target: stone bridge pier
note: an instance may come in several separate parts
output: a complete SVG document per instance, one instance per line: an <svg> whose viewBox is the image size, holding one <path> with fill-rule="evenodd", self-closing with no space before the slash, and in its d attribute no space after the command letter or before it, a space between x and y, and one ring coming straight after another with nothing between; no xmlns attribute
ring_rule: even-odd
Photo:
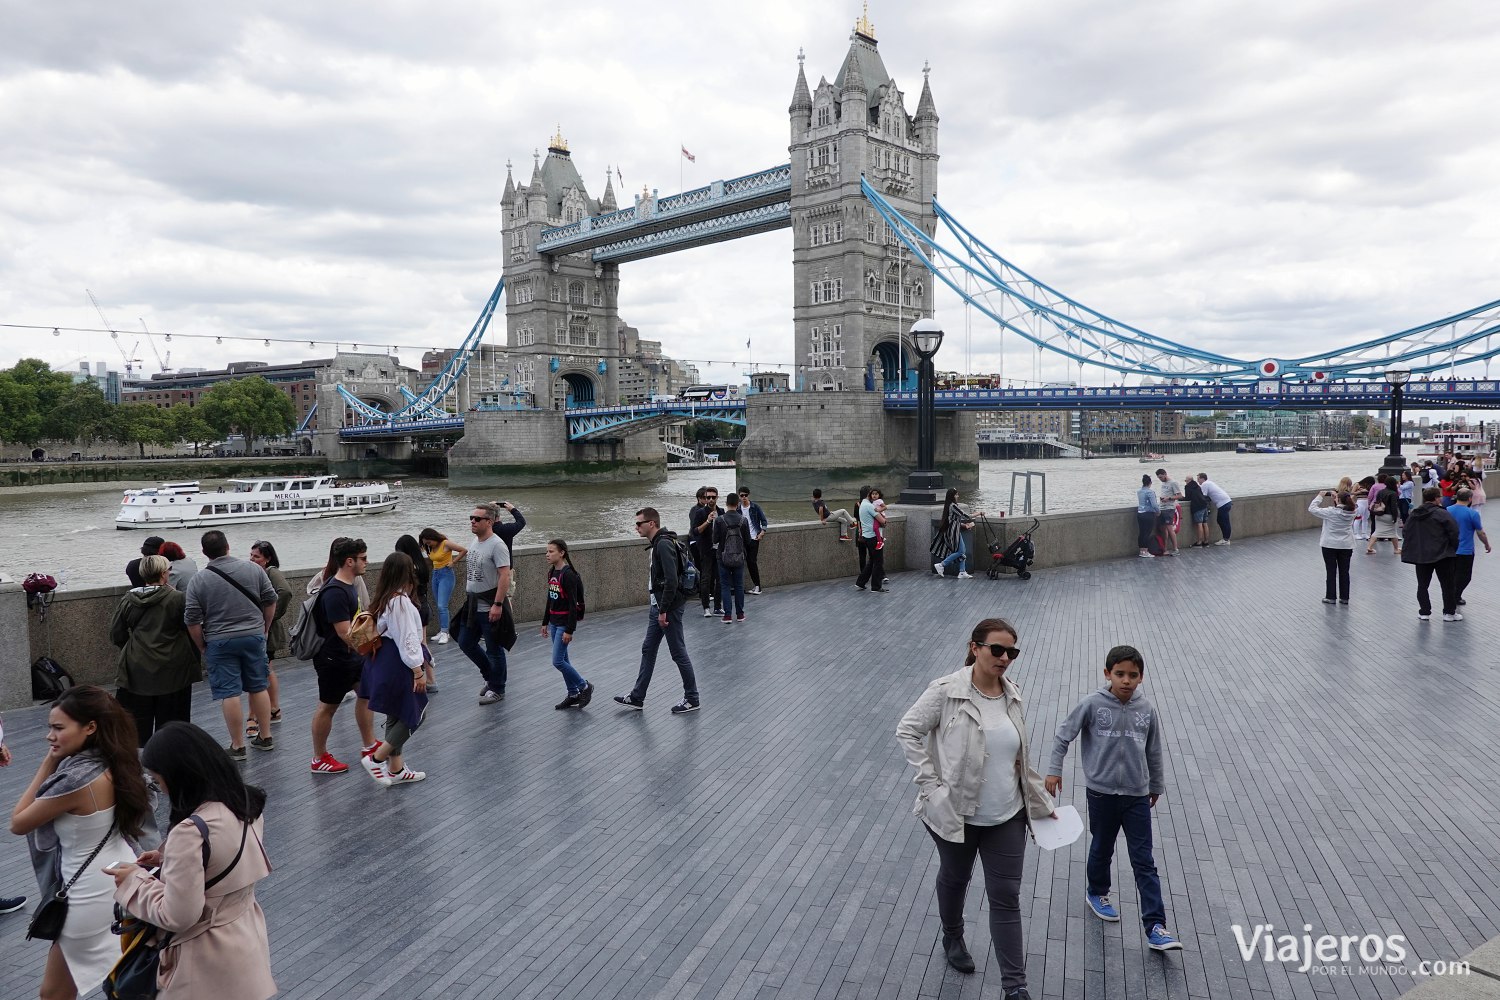
<svg viewBox="0 0 1500 1000"><path fill-rule="evenodd" d="M747 399L747 434L736 455L738 484L749 486L757 500L805 500L816 487L833 495L848 496L866 484L878 485L893 502L916 463L916 412L887 413L880 393L838 392L781 392L750 395ZM978 486L977 417L971 412L938 412L935 460L946 485L968 493Z"/></svg>
<svg viewBox="0 0 1500 1000"><path fill-rule="evenodd" d="M448 454L448 482L453 488L478 486L508 488L591 483L654 482L666 479L666 456L659 437L659 428L653 425L641 429L621 428L618 437L608 440L569 442L565 413L557 410L476 411L466 414L464 435Z"/></svg>

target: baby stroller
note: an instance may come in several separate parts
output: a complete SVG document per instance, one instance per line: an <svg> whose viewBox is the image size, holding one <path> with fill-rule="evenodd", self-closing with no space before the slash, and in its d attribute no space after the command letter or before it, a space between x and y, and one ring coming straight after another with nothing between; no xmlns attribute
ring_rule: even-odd
<svg viewBox="0 0 1500 1000"><path fill-rule="evenodd" d="M989 579L997 579L1005 569L1015 570L1018 578L1025 581L1031 577L1029 567L1035 558L1035 549L1032 537L1039 524L1039 520L1034 518L1029 527L1014 538L1008 546L996 541L987 523L986 530L990 540L988 547L992 559L987 573Z"/></svg>

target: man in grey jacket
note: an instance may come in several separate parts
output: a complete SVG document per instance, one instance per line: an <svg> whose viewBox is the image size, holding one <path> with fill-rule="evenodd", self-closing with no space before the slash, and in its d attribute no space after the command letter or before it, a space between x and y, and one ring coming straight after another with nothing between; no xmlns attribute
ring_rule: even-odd
<svg viewBox="0 0 1500 1000"><path fill-rule="evenodd" d="M245 730L239 694L248 692L251 714L259 724L259 734L250 741L256 749L269 751L275 748L270 732L269 668L266 641L277 603L277 594L264 570L254 563L229 556L229 546L223 531L211 530L202 535L201 546L208 565L192 577L187 587L184 621L195 645L201 651L214 700L218 700L230 738L228 751L232 759L242 761L246 759Z"/></svg>

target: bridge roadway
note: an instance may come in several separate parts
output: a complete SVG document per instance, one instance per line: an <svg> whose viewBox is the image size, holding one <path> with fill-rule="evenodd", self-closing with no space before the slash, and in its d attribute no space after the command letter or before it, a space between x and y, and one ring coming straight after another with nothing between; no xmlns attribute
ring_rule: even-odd
<svg viewBox="0 0 1500 1000"><path fill-rule="evenodd" d="M1365 381L1338 381L1319 383L1270 382L1126 387L1064 387L939 391L933 395L938 410L1051 409L1176 409L1199 410L1238 409L1336 409L1389 407L1390 394L1385 383ZM570 441L605 436L619 428L646 421L660 422L668 418L704 418L744 424L745 402L733 399L720 401L671 401L609 406L575 407L567 409ZM1500 380L1421 381L1409 384L1404 394L1404 408L1500 408ZM374 422L341 428L340 437L345 440L376 439L451 433L463 430L463 415L390 422ZM916 409L917 392L885 393L886 410Z"/></svg>
<svg viewBox="0 0 1500 1000"><path fill-rule="evenodd" d="M1493 734L1500 730L1500 678L1488 638L1499 610L1500 556L1479 556L1464 623L1416 622L1410 570L1390 556L1355 556L1352 605L1323 606L1317 536L1308 530L1150 562L1134 559L1038 571L1029 583L897 574L888 597L858 592L846 582L784 587L750 599L744 626L690 616L686 627L705 707L684 718L667 714L681 687L664 649L644 715L617 709L609 699L632 683L643 610L590 614L571 653L599 694L585 712L554 712L563 688L539 637L524 629L512 658L508 700L480 708L476 673L453 645L436 647L442 690L409 750L426 783L382 791L359 772L324 778L306 773L314 675L300 665L281 672L284 713L275 753L252 753L245 773L269 789L268 846L276 870L260 886L282 998L759 998L999 998L980 879L971 887L965 917L979 972L963 977L944 965L933 893L934 847L910 812L915 790L892 730L929 679L956 667L971 624L996 613L1017 623L1024 654L1016 666L1038 755L1064 712L1098 683L1106 648L1133 641L1147 656L1146 690L1166 724L1167 794L1155 810L1156 855L1181 953L1145 951L1122 840L1114 869L1123 922L1103 925L1084 910L1084 842L1052 854L1028 845L1021 902L1035 998L1389 998L1408 987L1407 977L1303 976L1276 962L1242 960L1230 926L1269 923L1293 933L1404 934L1415 960L1459 957L1500 932L1500 782L1495 782ZM0 916L0 1000L35 997L46 949L23 940L27 913ZM0 802L13 803L31 777L43 739L42 709L6 715L15 764L0 771ZM0 893L35 892L24 846L14 837L0 856ZM352 760L357 738L347 707L335 722L334 752ZM1062 801L1084 806L1075 755L1069 755ZM200 689L193 716L221 738L220 718Z"/></svg>

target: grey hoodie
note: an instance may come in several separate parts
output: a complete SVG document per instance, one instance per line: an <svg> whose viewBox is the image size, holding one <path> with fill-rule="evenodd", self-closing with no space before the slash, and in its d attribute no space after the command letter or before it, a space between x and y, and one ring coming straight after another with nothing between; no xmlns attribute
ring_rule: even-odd
<svg viewBox="0 0 1500 1000"><path fill-rule="evenodd" d="M1058 727L1047 773L1059 776L1070 743L1081 734L1081 760L1087 788L1105 794L1140 796L1149 794L1160 795L1165 791L1161 731L1154 708L1139 686L1128 702L1122 704L1107 685L1083 698Z"/></svg>

